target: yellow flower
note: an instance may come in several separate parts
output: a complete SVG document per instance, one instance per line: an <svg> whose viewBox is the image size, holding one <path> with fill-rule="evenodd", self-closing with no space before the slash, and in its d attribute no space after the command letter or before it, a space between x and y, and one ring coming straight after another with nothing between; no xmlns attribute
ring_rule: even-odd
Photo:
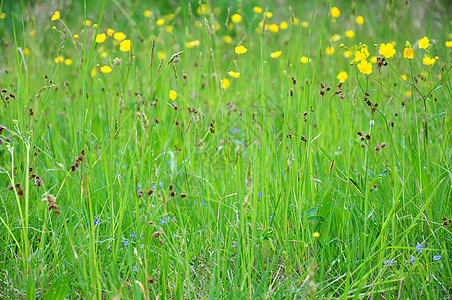
<svg viewBox="0 0 452 300"><path fill-rule="evenodd" d="M320 236L321 235L317 232L314 232L313 234L313 238L318 239Z"/></svg>
<svg viewBox="0 0 452 300"><path fill-rule="evenodd" d="M341 36L338 34L334 34L332 37L332 41L335 42L336 42L341 39Z"/></svg>
<svg viewBox="0 0 452 300"><path fill-rule="evenodd" d="M308 57L302 56L300 60L301 62L301 63L305 64L309 63L310 59Z"/></svg>
<svg viewBox="0 0 452 300"><path fill-rule="evenodd" d="M94 77L97 73L97 71L94 67L91 71L91 75L90 73L91 77Z"/></svg>
<svg viewBox="0 0 452 300"><path fill-rule="evenodd" d="M238 54L243 54L247 52L247 48L242 45L241 45L237 47L235 47L235 52Z"/></svg>
<svg viewBox="0 0 452 300"><path fill-rule="evenodd" d="M112 70L113 69L109 66L102 66L101 68L101 72L106 73L106 74L111 72Z"/></svg>
<svg viewBox="0 0 452 300"><path fill-rule="evenodd" d="M96 43L101 43L105 42L106 38L107 37L105 33L100 33L102 34L98 34L96 37Z"/></svg>
<svg viewBox="0 0 452 300"><path fill-rule="evenodd" d="M268 12L266 13L264 13L264 15L267 19L272 18L273 14L274 13Z"/></svg>
<svg viewBox="0 0 452 300"><path fill-rule="evenodd" d="M338 18L340 15L340 11L337 7L333 7L330 12L332 17L334 18Z"/></svg>
<svg viewBox="0 0 452 300"><path fill-rule="evenodd" d="M299 23L299 19L295 17L292 19L291 17L291 23L294 25L298 25Z"/></svg>
<svg viewBox="0 0 452 300"><path fill-rule="evenodd" d="M23 52L25 55L28 55L30 51L30 49L29 48L25 48Z"/></svg>
<svg viewBox="0 0 452 300"><path fill-rule="evenodd" d="M411 59L415 58L414 57L413 49L410 47L408 47L404 49L404 58Z"/></svg>
<svg viewBox="0 0 452 300"><path fill-rule="evenodd" d="M123 40L120 44L120 51L125 52L129 52L131 48L131 41L129 40Z"/></svg>
<svg viewBox="0 0 452 300"><path fill-rule="evenodd" d="M68 59L70 58L64 60L65 65L69 65L67 66L72 65L72 59Z"/></svg>
<svg viewBox="0 0 452 300"><path fill-rule="evenodd" d="M284 21L282 21L279 26L281 29L282 30L286 30L288 28L288 24Z"/></svg>
<svg viewBox="0 0 452 300"><path fill-rule="evenodd" d="M405 81L407 81L407 75L403 74L402 73L401 78Z"/></svg>
<svg viewBox="0 0 452 300"><path fill-rule="evenodd" d="M230 83L229 79L225 78L222 80L221 79L221 84L223 89L227 89L229 87Z"/></svg>
<svg viewBox="0 0 452 300"><path fill-rule="evenodd" d="M232 39L231 37L226 35L226 36L223 37L223 41L228 44L231 43Z"/></svg>
<svg viewBox="0 0 452 300"><path fill-rule="evenodd" d="M83 23L86 27L90 27L92 25L92 21L91 21L87 19L87 21L86 19Z"/></svg>
<svg viewBox="0 0 452 300"><path fill-rule="evenodd" d="M106 55L108 55L106 51L103 52L99 55L104 58L108 56Z"/></svg>
<svg viewBox="0 0 452 300"><path fill-rule="evenodd" d="M254 12L258 14L259 14L263 12L263 9L261 7L255 6L254 5L253 10Z"/></svg>
<svg viewBox="0 0 452 300"><path fill-rule="evenodd" d="M158 26L161 26L165 24L165 20L163 19L158 19L156 23Z"/></svg>
<svg viewBox="0 0 452 300"><path fill-rule="evenodd" d="M359 25L362 25L364 22L364 18L362 16L358 16L356 19L356 23Z"/></svg>
<svg viewBox="0 0 452 300"><path fill-rule="evenodd" d="M278 58L282 53L282 51L277 51L270 54L271 58Z"/></svg>
<svg viewBox="0 0 452 300"><path fill-rule="evenodd" d="M73 38L74 36L74 39L79 39L79 35L78 34L74 34Z"/></svg>
<svg viewBox="0 0 452 300"><path fill-rule="evenodd" d="M308 28L309 27L309 23L305 21L305 22L302 23L302 27L304 28Z"/></svg>
<svg viewBox="0 0 452 300"><path fill-rule="evenodd" d="M188 48L191 48L196 47L200 45L200 41L198 40L193 40L195 41L188 42L184 45Z"/></svg>
<svg viewBox="0 0 452 300"><path fill-rule="evenodd" d="M348 76L347 72L343 71L341 71L337 76L337 80L338 78L341 83L345 82L348 77Z"/></svg>
<svg viewBox="0 0 452 300"><path fill-rule="evenodd" d="M431 58L431 57L426 55L423 59L423 64L428 66L434 64L436 60L435 58Z"/></svg>
<svg viewBox="0 0 452 300"><path fill-rule="evenodd" d="M177 96L177 92L173 91L175 90L170 90L169 95L170 99L174 101L175 99L176 101Z"/></svg>
<svg viewBox="0 0 452 300"><path fill-rule="evenodd" d="M170 33L173 32L173 26L172 25L168 25L166 28L166 31Z"/></svg>
<svg viewBox="0 0 452 300"><path fill-rule="evenodd" d="M364 74L371 74L372 72L372 64L367 62L366 60L363 60L357 65L360 72Z"/></svg>
<svg viewBox="0 0 452 300"><path fill-rule="evenodd" d="M235 14L231 16L231 18L232 22L237 23L239 23L240 22L242 18L240 14Z"/></svg>
<svg viewBox="0 0 452 300"><path fill-rule="evenodd" d="M228 74L229 75L234 78L239 78L240 74L239 72L229 71Z"/></svg>
<svg viewBox="0 0 452 300"><path fill-rule="evenodd" d="M452 41L446 41L445 43L446 47L451 48L452 48Z"/></svg>
<svg viewBox="0 0 452 300"><path fill-rule="evenodd" d="M53 17L52 15L51 21L56 21L60 19L60 13L59 11L55 11Z"/></svg>
<svg viewBox="0 0 452 300"><path fill-rule="evenodd" d="M429 45L429 40L427 36L423 37L420 41L419 39L419 48L426 49Z"/></svg>
<svg viewBox="0 0 452 300"><path fill-rule="evenodd" d="M52 30L56 30L56 26L52 26Z"/></svg>
<svg viewBox="0 0 452 300"><path fill-rule="evenodd" d="M160 60L164 59L166 55L163 51L158 51L157 55Z"/></svg>
<svg viewBox="0 0 452 300"><path fill-rule="evenodd" d="M269 28L270 31L275 33L279 31L279 28L277 24L270 24L268 28Z"/></svg>
<svg viewBox="0 0 452 300"><path fill-rule="evenodd" d="M372 64L373 63L377 63L377 57L376 56L372 56L370 60Z"/></svg>
<svg viewBox="0 0 452 300"><path fill-rule="evenodd" d="M355 35L354 31L350 30L348 30L345 32L345 36L349 38L351 38L355 37Z"/></svg>
<svg viewBox="0 0 452 300"><path fill-rule="evenodd" d="M6 17L6 13L4 12L3 11L0 15L0 19L5 19Z"/></svg>
<svg viewBox="0 0 452 300"><path fill-rule="evenodd" d="M57 56L59 57L55 57L54 61L56 62L54 63L60 63L64 61L64 60L63 56Z"/></svg>
<svg viewBox="0 0 452 300"><path fill-rule="evenodd" d="M405 96L409 97L412 96L412 92L408 90L405 92Z"/></svg>
<svg viewBox="0 0 452 300"><path fill-rule="evenodd" d="M149 10L145 10L143 13L144 16L148 18L150 18L152 16L152 12Z"/></svg>
<svg viewBox="0 0 452 300"><path fill-rule="evenodd" d="M363 44L361 48L361 50L355 52L355 59L353 59L357 62L367 59L369 55L369 53L365 44Z"/></svg>
<svg viewBox="0 0 452 300"><path fill-rule="evenodd" d="M120 41L125 39L126 37L127 36L123 33L121 32L117 32L113 34L115 35L113 36L115 40Z"/></svg>
<svg viewBox="0 0 452 300"><path fill-rule="evenodd" d="M383 42L380 46L379 50L379 54L383 55L386 58L392 58L396 52L396 51L391 43L387 43L386 46Z"/></svg>
<svg viewBox="0 0 452 300"><path fill-rule="evenodd" d="M354 53L350 50L346 50L344 53L344 57L346 58L350 58L353 54Z"/></svg>
<svg viewBox="0 0 452 300"><path fill-rule="evenodd" d="M202 10L201 7L198 7L197 9L197 13L201 15L202 13L207 14L209 9L207 4L202 4Z"/></svg>
<svg viewBox="0 0 452 300"><path fill-rule="evenodd" d="M29 32L30 37L31 36L34 36L36 34L36 30L33 30Z"/></svg>
<svg viewBox="0 0 452 300"><path fill-rule="evenodd" d="M111 37L114 33L114 30L112 29L108 29L107 31L107 35Z"/></svg>
<svg viewBox="0 0 452 300"><path fill-rule="evenodd" d="M329 46L325 49L327 50L325 50L327 55L333 55L335 52L335 48L331 46Z"/></svg>

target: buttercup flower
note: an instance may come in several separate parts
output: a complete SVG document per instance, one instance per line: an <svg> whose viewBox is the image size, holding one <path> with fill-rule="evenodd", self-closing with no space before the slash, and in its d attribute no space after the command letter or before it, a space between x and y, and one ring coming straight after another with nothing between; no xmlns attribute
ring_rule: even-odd
<svg viewBox="0 0 452 300"><path fill-rule="evenodd" d="M242 18L240 14L235 14L231 16L231 21L234 23L238 23L240 22Z"/></svg>
<svg viewBox="0 0 452 300"><path fill-rule="evenodd" d="M270 24L268 27L268 29L272 32L277 33L279 30L279 28L277 24Z"/></svg>
<svg viewBox="0 0 452 300"><path fill-rule="evenodd" d="M144 16L148 18L150 18L152 16L152 12L149 10L145 10L143 13Z"/></svg>
<svg viewBox="0 0 452 300"><path fill-rule="evenodd" d="M423 49L427 49L429 45L429 40L427 36L423 37L420 41L419 39L419 48Z"/></svg>
<svg viewBox="0 0 452 300"><path fill-rule="evenodd" d="M127 52L129 52L131 48L131 41L129 40L123 40L120 44L120 51Z"/></svg>
<svg viewBox="0 0 452 300"><path fill-rule="evenodd" d="M55 60L54 58L55 63L60 63L64 61L64 57L62 56L57 56L59 57L55 57Z"/></svg>
<svg viewBox="0 0 452 300"><path fill-rule="evenodd" d="M247 52L247 47L246 49L243 45L239 45L241 46L235 47L235 52L240 55L241 54L243 54Z"/></svg>
<svg viewBox="0 0 452 300"><path fill-rule="evenodd" d="M435 58L431 58L431 57L426 55L423 59L423 64L428 66L434 64L436 60Z"/></svg>
<svg viewBox="0 0 452 300"><path fill-rule="evenodd" d="M335 48L331 46L328 46L325 51L327 55L333 55L335 52Z"/></svg>
<svg viewBox="0 0 452 300"><path fill-rule="evenodd" d="M445 43L446 47L451 48L452 48L452 41L446 41Z"/></svg>
<svg viewBox="0 0 452 300"><path fill-rule="evenodd" d="M111 37L114 33L114 30L112 29L108 29L107 31L107 35Z"/></svg>
<svg viewBox="0 0 452 300"><path fill-rule="evenodd" d="M175 99L176 101L177 95L177 94L174 90L170 90L169 95L170 99L174 101Z"/></svg>
<svg viewBox="0 0 452 300"><path fill-rule="evenodd" d="M51 21L56 21L60 19L60 13L59 11L55 11L53 17L52 15Z"/></svg>
<svg viewBox="0 0 452 300"><path fill-rule="evenodd" d="M348 30L345 32L345 36L349 38L353 38L355 35L354 31L350 30Z"/></svg>
<svg viewBox="0 0 452 300"><path fill-rule="evenodd" d="M285 30L289 27L288 26L287 22L283 21L282 21L279 26L281 30Z"/></svg>
<svg viewBox="0 0 452 300"><path fill-rule="evenodd" d="M365 44L363 44L361 48L361 50L355 52L355 59L353 59L357 62L365 60L369 57L369 53Z"/></svg>
<svg viewBox="0 0 452 300"><path fill-rule="evenodd" d="M267 19L272 18L273 14L274 13L268 12L266 13L264 13L264 14Z"/></svg>
<svg viewBox="0 0 452 300"><path fill-rule="evenodd" d="M165 24L165 20L163 19L158 19L156 23L158 26L161 26Z"/></svg>
<svg viewBox="0 0 452 300"><path fill-rule="evenodd" d="M124 33L120 32L115 32L113 36L115 40L120 41L125 39L126 37L126 35Z"/></svg>
<svg viewBox="0 0 452 300"><path fill-rule="evenodd" d="M357 66L360 72L368 75L372 73L372 64L367 62L366 60L362 60Z"/></svg>
<svg viewBox="0 0 452 300"><path fill-rule="evenodd" d="M230 83L229 79L225 78L222 80L221 79L221 84L223 89L227 89L229 87Z"/></svg>
<svg viewBox="0 0 452 300"><path fill-rule="evenodd" d="M72 59L68 59L70 58L64 60L65 65L69 65L67 66L72 65Z"/></svg>
<svg viewBox="0 0 452 300"><path fill-rule="evenodd" d="M347 72L343 71L341 71L337 76L337 80L338 78L341 83L345 82L348 77L348 76Z"/></svg>
<svg viewBox="0 0 452 300"><path fill-rule="evenodd" d="M112 70L113 69L109 66L102 66L101 68L101 72L107 74L111 72Z"/></svg>
<svg viewBox="0 0 452 300"><path fill-rule="evenodd" d="M386 57L384 58L389 58L393 57L396 52L396 51L391 43L387 43L386 46L383 42L380 46L379 53L384 56Z"/></svg>
<svg viewBox="0 0 452 300"><path fill-rule="evenodd" d="M354 53L350 50L346 50L344 53L344 57L346 58L350 58L353 54Z"/></svg>
<svg viewBox="0 0 452 300"><path fill-rule="evenodd" d="M301 63L305 64L309 63L310 60L308 60L310 59L304 56L302 56L301 59Z"/></svg>
<svg viewBox="0 0 452 300"><path fill-rule="evenodd" d="M105 42L106 38L106 34L104 33L100 33L102 34L98 34L96 37L96 43L101 43Z"/></svg>
<svg viewBox="0 0 452 300"><path fill-rule="evenodd" d="M78 34L74 34L73 38L74 36L74 39L79 39L79 35Z"/></svg>
<svg viewBox="0 0 452 300"><path fill-rule="evenodd" d="M341 39L341 36L338 34L334 34L331 39L332 39L333 42L335 42Z"/></svg>
<svg viewBox="0 0 452 300"><path fill-rule="evenodd" d="M254 12L258 14L259 14L263 12L263 9L261 7L255 6L254 5L253 10Z"/></svg>
<svg viewBox="0 0 452 300"><path fill-rule="evenodd" d="M305 22L302 23L302 27L304 28L308 28L309 27L309 23L305 21Z"/></svg>
<svg viewBox="0 0 452 300"><path fill-rule="evenodd" d="M364 18L362 16L358 16L356 19L356 23L359 25L362 25L364 22Z"/></svg>
<svg viewBox="0 0 452 300"><path fill-rule="evenodd" d="M313 238L318 239L320 236L321 235L317 232L314 232L313 234Z"/></svg>
<svg viewBox="0 0 452 300"><path fill-rule="evenodd" d="M240 74L239 72L229 71L228 74L229 75L234 78L239 78Z"/></svg>
<svg viewBox="0 0 452 300"><path fill-rule="evenodd" d="M282 51L277 51L270 54L271 58L278 58L282 53Z"/></svg>
<svg viewBox="0 0 452 300"><path fill-rule="evenodd" d="M334 18L338 18L340 15L340 11L337 7L333 7L330 11L332 17Z"/></svg>
<svg viewBox="0 0 452 300"><path fill-rule="evenodd" d="M411 59L415 58L414 57L413 49L410 47L408 47L404 49L404 58Z"/></svg>

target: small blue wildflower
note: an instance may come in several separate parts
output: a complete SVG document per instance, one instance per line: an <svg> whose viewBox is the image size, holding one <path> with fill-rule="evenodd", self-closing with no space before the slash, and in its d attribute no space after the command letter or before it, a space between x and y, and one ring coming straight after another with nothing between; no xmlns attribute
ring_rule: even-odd
<svg viewBox="0 0 452 300"><path fill-rule="evenodd" d="M136 235L134 231L131 232L133 233L129 236L132 238L136 236L134 235Z"/></svg>
<svg viewBox="0 0 452 300"><path fill-rule="evenodd" d="M98 218L96 218L93 223L94 223L94 226L96 226L99 222Z"/></svg>
<svg viewBox="0 0 452 300"><path fill-rule="evenodd" d="M273 217L273 215L270 216L270 221L272 221Z"/></svg>
<svg viewBox="0 0 452 300"><path fill-rule="evenodd" d="M164 185L160 180L158 185L161 187L164 187Z"/></svg>
<svg viewBox="0 0 452 300"><path fill-rule="evenodd" d="M231 131L232 133L237 134L238 132L238 128L233 128Z"/></svg>
<svg viewBox="0 0 452 300"><path fill-rule="evenodd" d="M438 260L440 260L442 256L440 255L436 255L432 258L437 261Z"/></svg>
<svg viewBox="0 0 452 300"><path fill-rule="evenodd" d="M151 187L151 190L155 190L156 185L154 183Z"/></svg>
<svg viewBox="0 0 452 300"><path fill-rule="evenodd" d="M415 251L420 252L422 252L422 250L424 247L424 246L418 243L417 242L416 249Z"/></svg>
<svg viewBox="0 0 452 300"><path fill-rule="evenodd" d="M123 244L126 246L130 245L128 241L123 241Z"/></svg>
<svg viewBox="0 0 452 300"><path fill-rule="evenodd" d="M133 266L132 270L134 271L132 272L136 272L137 270L137 265Z"/></svg>
<svg viewBox="0 0 452 300"><path fill-rule="evenodd" d="M166 219L164 219L159 223L162 225L164 225L166 221Z"/></svg>
<svg viewBox="0 0 452 300"><path fill-rule="evenodd" d="M415 257L411 257L409 261L414 265L414 264L416 261Z"/></svg>
<svg viewBox="0 0 452 300"><path fill-rule="evenodd" d="M173 233L173 240L176 236L175 233Z"/></svg>
<svg viewBox="0 0 452 300"><path fill-rule="evenodd" d="M140 244L140 248L144 248L144 244Z"/></svg>
<svg viewBox="0 0 452 300"><path fill-rule="evenodd" d="M389 266L393 265L393 261L389 260L384 260L383 263L385 265L391 265Z"/></svg>
<svg viewBox="0 0 452 300"><path fill-rule="evenodd" d="M237 243L236 241L233 241L232 245L230 246L234 248L235 248Z"/></svg>
<svg viewBox="0 0 452 300"><path fill-rule="evenodd" d="M261 198L261 192L259 192L257 196L257 197Z"/></svg>
<svg viewBox="0 0 452 300"><path fill-rule="evenodd" d="M204 201L206 200L202 201L201 205L205 208L207 207L206 201Z"/></svg>

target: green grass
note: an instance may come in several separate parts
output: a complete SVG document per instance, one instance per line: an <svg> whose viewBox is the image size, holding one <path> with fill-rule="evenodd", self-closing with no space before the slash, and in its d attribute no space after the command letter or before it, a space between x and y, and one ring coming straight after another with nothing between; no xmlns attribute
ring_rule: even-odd
<svg viewBox="0 0 452 300"><path fill-rule="evenodd" d="M368 1L285 1L281 2L221 1L208 3L208 14L199 15L197 1L161 1L150 7L141 2L111 1L63 1L56 8L44 1L36 3L5 1L1 2L0 33L0 81L2 90L0 101L0 197L0 298L93 299L161 298L216 299L271 299L374 298L447 299L452 293L452 224L442 225L452 218L451 121L452 94L451 49L444 44L452 39L451 8L447 1ZM343 53L367 45L371 57L378 56L379 44L394 41L397 53L380 70L374 62L371 75L362 74ZM132 43L131 52L122 52L110 36L102 45L95 42L96 33L105 33L108 28L123 32ZM252 11L255 4L274 14L265 24L287 22L289 28L276 32L256 30L263 16ZM406 40L412 44L415 58L410 60L403 57ZM426 35L431 40L428 49L420 49L417 42ZM339 90L337 74L345 70L349 76ZM227 29L234 13L242 14L242 21ZM335 21L330 15L331 6L338 6L342 13ZM423 56L439 57L432 66L423 65ZM243 44L248 51L238 56L233 48ZM50 21L55 9L62 13L59 21ZM101 73L101 66L111 66L112 73ZM169 90L177 91L177 100L170 100ZM364 25L354 22L358 15L364 16ZM354 30L354 38L345 37L345 30ZM228 76L229 71L241 72L239 78ZM328 46L335 47L333 56L325 53ZM371 135L362 141L356 131ZM283 51L279 58L271 58L270 53ZM309 64L300 63L301 56L309 57ZM155 24L160 17L166 20L162 27ZM153 11L150 18L143 15L146 9ZM225 34L231 37L231 43L224 42ZM342 37L336 41L331 38L336 33ZM231 82L223 89L225 77ZM62 55L60 64L53 59ZM365 102L367 96L374 110Z"/></svg>

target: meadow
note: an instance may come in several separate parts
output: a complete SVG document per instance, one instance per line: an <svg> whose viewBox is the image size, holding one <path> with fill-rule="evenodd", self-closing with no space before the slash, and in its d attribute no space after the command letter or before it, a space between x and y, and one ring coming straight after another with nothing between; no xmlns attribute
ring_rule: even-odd
<svg viewBox="0 0 452 300"><path fill-rule="evenodd" d="M434 299L450 299L452 292L452 159L451 135L452 79L452 4L448 1L343 0L281 1L224 0L210 1L137 1L110 0L0 1L0 299Z"/></svg>

